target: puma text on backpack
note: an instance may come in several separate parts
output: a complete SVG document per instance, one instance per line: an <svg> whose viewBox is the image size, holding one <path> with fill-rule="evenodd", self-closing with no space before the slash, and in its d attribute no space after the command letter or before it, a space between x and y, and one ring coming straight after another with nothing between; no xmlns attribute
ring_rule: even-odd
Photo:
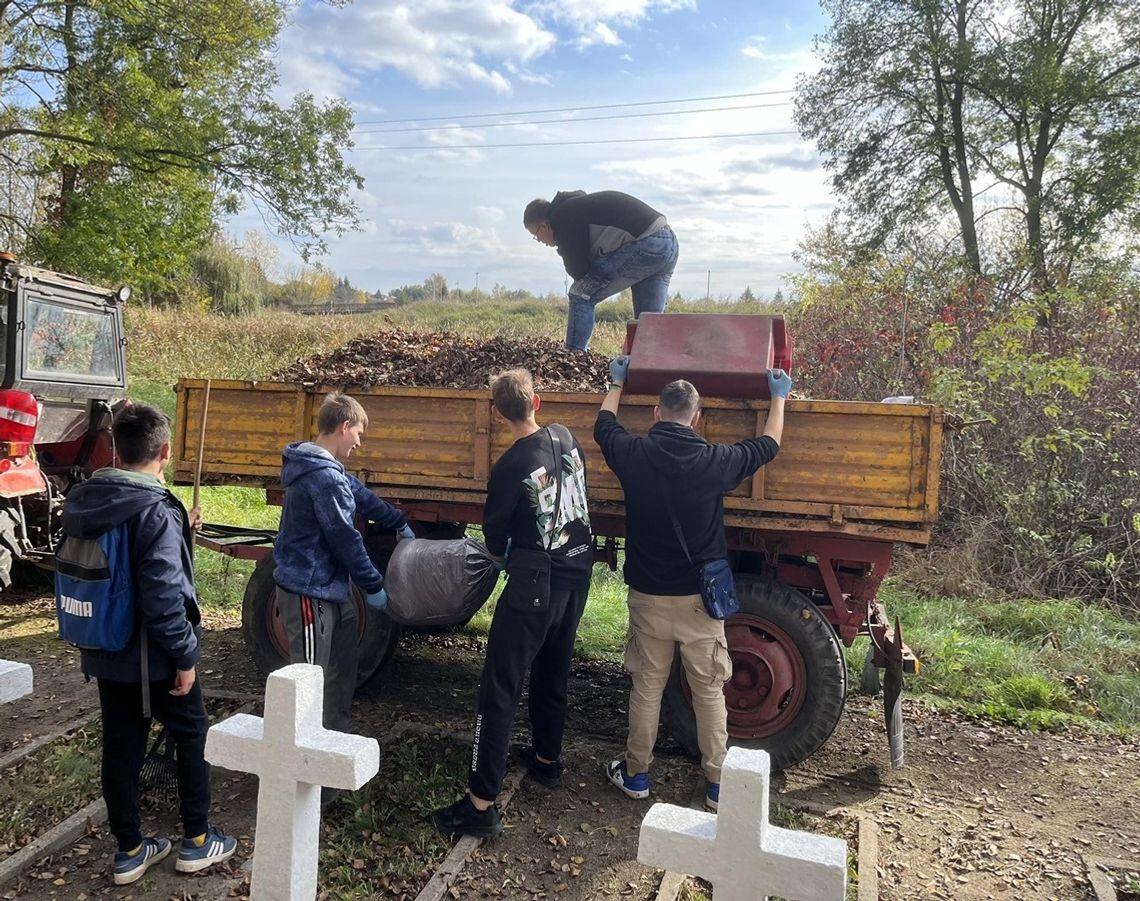
<svg viewBox="0 0 1140 901"><path fill-rule="evenodd" d="M66 537L56 554L55 590L60 636L83 650L119 651L127 646L135 630L136 615L129 554L129 543L125 525L120 525L96 538Z"/></svg>

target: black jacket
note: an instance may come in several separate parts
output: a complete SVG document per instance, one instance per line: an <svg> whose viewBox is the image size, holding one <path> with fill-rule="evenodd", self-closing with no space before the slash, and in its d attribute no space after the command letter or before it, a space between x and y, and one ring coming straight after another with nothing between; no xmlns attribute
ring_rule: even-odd
<svg viewBox="0 0 1140 901"><path fill-rule="evenodd" d="M156 480L115 469L102 469L70 492L64 502L62 520L65 535L93 539L126 522L137 604L147 631L150 680L170 679L176 669L187 670L197 665L200 643L200 613L196 601L191 554L191 536L187 513L180 501ZM115 652L82 650L82 670L87 675L120 682L139 682L141 678L140 642L138 629L125 649Z"/></svg>
<svg viewBox="0 0 1140 901"><path fill-rule="evenodd" d="M551 203L549 219L556 246L568 274L575 279L585 277L595 257L610 253L625 244L655 232L667 224L663 215L638 199L622 192L606 191L587 194L581 191L558 192Z"/></svg>
<svg viewBox="0 0 1140 901"><path fill-rule="evenodd" d="M559 428L563 458L556 464L549 426L517 440L497 460L489 476L483 527L486 546L493 555L502 556L506 551L509 538L512 552L520 549L547 550L551 559L551 588L557 590L578 590L589 587L592 571L592 540L586 493L586 467L580 445L567 431ZM554 504L558 492L551 476L557 465L562 481L560 508L555 516ZM572 439L569 447L565 443L566 434Z"/></svg>
<svg viewBox="0 0 1140 901"><path fill-rule="evenodd" d="M656 422L644 438L628 433L611 412L601 411L595 423L594 436L609 466L620 480L624 494L626 514L626 555L624 573L626 584L642 593L675 596L699 593L699 583L695 567L690 565L678 540L669 513L671 503L695 566L728 556L723 517L723 495L776 456L780 446L771 437L761 436L730 445L711 445L687 426L669 422Z"/></svg>

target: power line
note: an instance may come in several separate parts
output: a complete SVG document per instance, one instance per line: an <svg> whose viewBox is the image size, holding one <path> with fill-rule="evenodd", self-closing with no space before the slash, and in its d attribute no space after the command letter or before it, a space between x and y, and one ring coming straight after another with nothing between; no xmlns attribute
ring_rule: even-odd
<svg viewBox="0 0 1140 901"><path fill-rule="evenodd" d="M720 139L794 135L801 134L798 130L677 136L618 139L601 139L566 141L528 142L488 144L451 144L429 145L378 146L357 147L353 150L364 151L399 150L404 151L418 150L423 151L432 151L448 149L463 149L476 150L500 148L554 147L608 144L625 144L632 143Z"/></svg>
<svg viewBox="0 0 1140 901"><path fill-rule="evenodd" d="M456 119L489 118L582 111L586 111L693 102L700 102L787 94L794 93L793 89L779 90L661 100L572 107L537 109L507 112L472 114L458 114L445 116L359 121L356 125L381 125L441 121Z"/></svg>
<svg viewBox="0 0 1140 901"><path fill-rule="evenodd" d="M676 115L792 106L792 101L783 102L704 108L688 110L678 110L581 117L570 119L548 119L514 122L470 123L358 131L357 134L390 134L464 129L504 127L545 124L571 124L582 122L629 119Z"/></svg>

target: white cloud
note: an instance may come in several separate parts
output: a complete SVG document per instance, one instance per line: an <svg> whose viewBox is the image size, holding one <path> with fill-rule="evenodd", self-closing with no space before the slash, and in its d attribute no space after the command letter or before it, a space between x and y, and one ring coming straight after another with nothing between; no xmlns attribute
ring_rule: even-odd
<svg viewBox="0 0 1140 901"><path fill-rule="evenodd" d="M760 60L768 59L768 54L763 50L763 46L767 41L767 37L762 35L757 35L750 38L740 50L741 54L750 58Z"/></svg>
<svg viewBox="0 0 1140 901"><path fill-rule="evenodd" d="M311 92L320 101L343 97L358 85L358 80L333 61L321 58L290 46L294 41L290 30L278 55L277 66L279 77L278 94L287 101L298 93L305 91Z"/></svg>
<svg viewBox="0 0 1140 901"><path fill-rule="evenodd" d="M612 28L602 22L595 22L592 27L580 34L575 43L579 51L595 45L612 46L620 46L623 42Z"/></svg>
<svg viewBox="0 0 1140 901"><path fill-rule="evenodd" d="M510 92L509 67L535 59L555 46L555 36L534 17L514 9L511 0L490 0L474 3L463 0L371 0L342 8L308 7L299 15L298 22L283 35L280 64L289 86L310 87L314 80L343 89L353 83L353 72L362 75L392 67L423 87L473 83L485 85L500 93Z"/></svg>
<svg viewBox="0 0 1140 901"><path fill-rule="evenodd" d="M578 0L570 4L563 0L541 0L530 7L542 20L565 25L577 32L576 45L580 49L595 45L618 46L624 42L617 32L617 28L637 26L654 15L696 9L696 0Z"/></svg>

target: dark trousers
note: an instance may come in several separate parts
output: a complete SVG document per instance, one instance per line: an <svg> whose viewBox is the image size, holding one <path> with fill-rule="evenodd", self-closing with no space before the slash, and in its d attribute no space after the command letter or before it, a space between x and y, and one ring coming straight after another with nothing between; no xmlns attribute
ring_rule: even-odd
<svg viewBox="0 0 1140 901"><path fill-rule="evenodd" d="M497 602L490 631L485 663L480 682L469 788L472 794L491 801L499 794L506 771L509 742L516 710L526 675L529 669L529 712L533 749L543 759L556 760L560 757L567 705L567 684L576 633L586 602L588 590L551 590L549 603L545 609L533 610L511 606L508 602L509 589L505 589Z"/></svg>
<svg viewBox="0 0 1140 901"><path fill-rule="evenodd" d="M102 715L103 747L101 771L103 796L107 806L109 825L121 851L134 850L142 841L138 796L140 770L145 756L151 720L142 716L141 684L116 682L101 678L97 680ZM187 696L176 697L169 694L174 683L172 678L150 683L150 698L153 717L166 727L176 746L177 774L181 818L186 836L193 837L207 832L210 797L209 770L204 754L208 723L200 683L196 680Z"/></svg>
<svg viewBox="0 0 1140 901"><path fill-rule="evenodd" d="M352 732L351 707L356 687L359 656L358 618L351 602L335 602L294 594L277 586L278 607L289 641L291 663L306 663L320 666L324 669L323 722L325 728L342 732Z"/></svg>

